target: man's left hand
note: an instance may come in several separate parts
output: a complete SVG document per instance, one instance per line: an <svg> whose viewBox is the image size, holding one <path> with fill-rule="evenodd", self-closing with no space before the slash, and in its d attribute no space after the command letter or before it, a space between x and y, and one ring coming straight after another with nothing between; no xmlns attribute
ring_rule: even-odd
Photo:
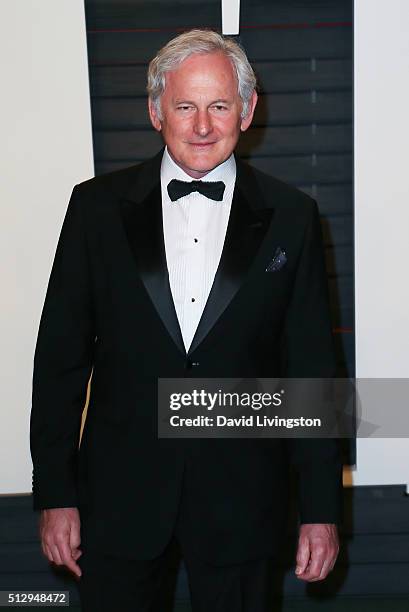
<svg viewBox="0 0 409 612"><path fill-rule="evenodd" d="M339 542L336 524L323 524L307 523L300 526L297 555L296 558L297 566L295 571L297 578L305 581L312 582L325 579L334 566L339 552Z"/></svg>

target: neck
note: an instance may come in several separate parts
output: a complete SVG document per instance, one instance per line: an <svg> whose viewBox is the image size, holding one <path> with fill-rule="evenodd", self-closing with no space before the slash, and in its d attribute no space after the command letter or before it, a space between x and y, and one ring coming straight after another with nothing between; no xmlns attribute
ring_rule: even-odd
<svg viewBox="0 0 409 612"><path fill-rule="evenodd" d="M194 170L185 166L180 164L174 157L168 147L167 149L168 153L171 158L176 165L188 175L192 178L198 180L196 179L200 179L204 177L211 172L214 168L209 169L205 171L202 171ZM222 164L218 164L218 165L214 167L217 167ZM225 162L220 162L223 163Z"/></svg>

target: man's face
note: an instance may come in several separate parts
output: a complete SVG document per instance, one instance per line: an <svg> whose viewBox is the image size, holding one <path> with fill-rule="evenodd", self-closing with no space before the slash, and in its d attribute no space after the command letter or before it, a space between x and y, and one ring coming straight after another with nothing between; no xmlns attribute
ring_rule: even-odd
<svg viewBox="0 0 409 612"><path fill-rule="evenodd" d="M183 62L173 71L166 73L166 85L161 100L162 119L159 118L150 100L149 105L150 118L155 129L161 131L171 157L190 176L197 179L203 177L214 168L229 158L236 145L241 131L245 131L251 123L257 99L255 91L250 102L247 116L241 120L242 103L238 91L237 78L230 60L222 52L202 55L192 55Z"/></svg>

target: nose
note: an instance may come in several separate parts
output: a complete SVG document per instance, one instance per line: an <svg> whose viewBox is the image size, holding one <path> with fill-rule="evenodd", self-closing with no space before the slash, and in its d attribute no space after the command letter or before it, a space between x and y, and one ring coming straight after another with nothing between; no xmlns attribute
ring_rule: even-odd
<svg viewBox="0 0 409 612"><path fill-rule="evenodd" d="M211 118L207 110L198 110L196 116L194 128L195 132L199 135L203 137L208 135L212 131L212 127Z"/></svg>

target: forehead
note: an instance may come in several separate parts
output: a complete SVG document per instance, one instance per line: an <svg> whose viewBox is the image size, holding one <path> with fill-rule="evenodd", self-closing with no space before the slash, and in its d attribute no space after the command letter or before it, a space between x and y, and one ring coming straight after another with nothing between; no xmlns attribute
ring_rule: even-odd
<svg viewBox="0 0 409 612"><path fill-rule="evenodd" d="M195 54L190 56L186 59L175 69L165 74L165 93L168 88L169 93L175 94L175 90L180 91L200 92L206 90L214 90L223 91L227 94L234 95L237 91L237 79L234 67L230 59L222 53L212 53L210 54Z"/></svg>

